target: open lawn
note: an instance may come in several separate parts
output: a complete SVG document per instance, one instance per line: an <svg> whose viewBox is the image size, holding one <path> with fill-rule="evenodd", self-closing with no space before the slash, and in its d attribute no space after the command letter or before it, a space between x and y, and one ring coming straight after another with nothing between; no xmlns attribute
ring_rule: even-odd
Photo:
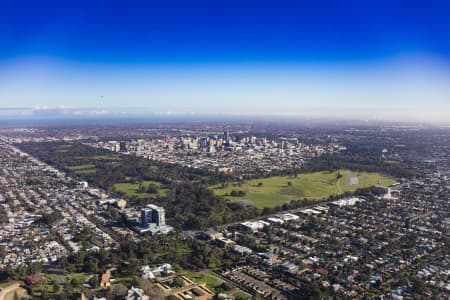
<svg viewBox="0 0 450 300"><path fill-rule="evenodd" d="M139 192L139 184L137 183L118 183L114 184L114 189L118 192L122 192L125 194L130 197L135 196L139 198L152 198L161 197L166 195L168 191L168 189L160 183L155 181L143 181L142 184L146 190L150 184L155 184L158 188L158 193L153 194L144 192L145 193Z"/></svg>
<svg viewBox="0 0 450 300"><path fill-rule="evenodd" d="M221 280L219 280L218 276L211 272L211 274L208 270L204 272L195 272L183 274L187 277L197 283L205 283L208 288L213 290L221 285L224 282Z"/></svg>
<svg viewBox="0 0 450 300"><path fill-rule="evenodd" d="M112 154L104 155L95 155L77 156L73 157L74 160L78 160L89 159L93 161L120 161L121 159L120 155L115 153L110 153Z"/></svg>
<svg viewBox="0 0 450 300"><path fill-rule="evenodd" d="M111 161L120 161L121 159L119 155L113 154L109 154L111 155L100 155L92 156L92 159L96 160Z"/></svg>
<svg viewBox="0 0 450 300"><path fill-rule="evenodd" d="M81 283L83 283L86 279L89 276L85 273L74 273L70 276L70 280L74 280L74 279L80 282Z"/></svg>
<svg viewBox="0 0 450 300"><path fill-rule="evenodd" d="M95 168L95 165L93 164L82 164L84 165L70 166L68 166L64 167L72 171L77 171L89 169Z"/></svg>
<svg viewBox="0 0 450 300"><path fill-rule="evenodd" d="M189 278L195 282L200 284L204 282L209 289L217 292L216 288L218 288L225 282L231 286L235 286L235 284L231 282L227 279L222 277L211 270L206 270L199 272L189 272L182 274ZM232 295L241 299L248 299L252 296L238 288L235 287L225 293Z"/></svg>
<svg viewBox="0 0 450 300"><path fill-rule="evenodd" d="M84 165L70 166L65 166L65 168L74 172L75 174L80 175L91 174L96 172L95 165L93 164L82 164Z"/></svg>
<svg viewBox="0 0 450 300"><path fill-rule="evenodd" d="M397 165L401 163L400 162L395 160L384 160L383 162L387 164L393 164Z"/></svg>
<svg viewBox="0 0 450 300"><path fill-rule="evenodd" d="M60 153L64 153L68 152L71 147L71 145L63 145L59 146L56 150L56 152Z"/></svg>
<svg viewBox="0 0 450 300"><path fill-rule="evenodd" d="M111 280L114 284L121 283L128 283L132 282L134 278L132 277L134 276L118 276L120 277L115 277L112 279Z"/></svg>
<svg viewBox="0 0 450 300"><path fill-rule="evenodd" d="M103 164L106 163L115 164L122 160L119 154L113 153L105 155L97 155L75 156L70 156L70 151L77 151L77 145L71 144L59 145L56 152L68 152L70 159L71 163L76 165L65 165L64 168L75 173L77 175L87 175L91 174L96 173L97 169L96 168L99 163ZM75 164L79 163L79 165Z"/></svg>
<svg viewBox="0 0 450 300"><path fill-rule="evenodd" d="M319 199L326 198L332 195L342 194L344 192L352 192L359 188L363 188L373 186L388 186L396 182L395 178L377 173L357 172L352 172L345 170L340 170L333 172L319 172L303 174L299 174L296 178L285 176L276 176L268 178L249 180L243 183L232 183L223 188L219 185L215 185L211 187L215 194L230 200L245 200L253 202L258 208L279 206L292 200L311 199ZM231 196L232 190L245 192L245 195L239 197ZM339 172L343 177L338 179Z"/></svg>
<svg viewBox="0 0 450 300"><path fill-rule="evenodd" d="M75 174L80 175L92 174L96 172L96 169L94 168L90 169L86 169L75 171L74 172Z"/></svg>

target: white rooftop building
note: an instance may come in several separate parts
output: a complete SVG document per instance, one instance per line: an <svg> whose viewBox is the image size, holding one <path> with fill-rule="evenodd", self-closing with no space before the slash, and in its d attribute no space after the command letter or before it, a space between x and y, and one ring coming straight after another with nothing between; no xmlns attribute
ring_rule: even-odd
<svg viewBox="0 0 450 300"><path fill-rule="evenodd" d="M145 295L143 290L133 287L131 287L128 291L128 293L126 297L124 298L127 300L150 300L149 296Z"/></svg>
<svg viewBox="0 0 450 300"><path fill-rule="evenodd" d="M332 202L330 203L333 205L341 207L346 206L351 206L355 205L355 204L360 202L364 202L365 200L360 198L354 197L351 198L343 199Z"/></svg>

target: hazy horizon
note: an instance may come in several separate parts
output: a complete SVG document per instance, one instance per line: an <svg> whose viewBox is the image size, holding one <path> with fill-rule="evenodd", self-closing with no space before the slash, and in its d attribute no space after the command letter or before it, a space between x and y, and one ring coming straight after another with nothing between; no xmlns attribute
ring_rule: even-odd
<svg viewBox="0 0 450 300"><path fill-rule="evenodd" d="M30 125L40 125L50 123L55 125L62 124L94 123L103 124L122 122L128 123L165 122L197 122L201 121L210 122L257 122L261 121L270 122L325 124L331 123L356 124L421 124L433 126L446 126L450 124L446 114L442 112L442 117L425 118L404 117L414 113L406 114L404 110L398 117L395 112L384 113L371 109L364 113L360 112L351 114L347 111L338 108L325 110L319 109L302 110L300 114L290 113L283 114L269 113L211 113L164 111L153 111L147 108L125 108L121 109L101 108L66 108L56 107L25 108L0 108L0 126L5 124Z"/></svg>

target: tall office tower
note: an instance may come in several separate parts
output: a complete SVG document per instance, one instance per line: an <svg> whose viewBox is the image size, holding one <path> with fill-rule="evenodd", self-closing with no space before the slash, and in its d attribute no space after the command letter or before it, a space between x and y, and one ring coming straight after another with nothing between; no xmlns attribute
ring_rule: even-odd
<svg viewBox="0 0 450 300"><path fill-rule="evenodd" d="M120 142L119 151L122 152L126 152L127 150L126 143L124 142Z"/></svg>
<svg viewBox="0 0 450 300"><path fill-rule="evenodd" d="M142 226L146 226L148 224L153 222L153 218L152 213L153 210L150 208L146 207L141 210L141 224Z"/></svg>
<svg viewBox="0 0 450 300"><path fill-rule="evenodd" d="M226 143L229 139L229 133L230 132L226 131L224 133L224 140Z"/></svg>
<svg viewBox="0 0 450 300"><path fill-rule="evenodd" d="M151 204L146 207L150 208L152 211L152 223L156 223L157 226L164 226L166 225L165 220L165 211L163 207L156 206L156 205Z"/></svg>
<svg viewBox="0 0 450 300"><path fill-rule="evenodd" d="M154 224L159 227L163 227L166 226L165 219L165 211L163 207L161 207L151 204L150 204L141 210L141 226L144 227L148 227L151 225L149 224Z"/></svg>

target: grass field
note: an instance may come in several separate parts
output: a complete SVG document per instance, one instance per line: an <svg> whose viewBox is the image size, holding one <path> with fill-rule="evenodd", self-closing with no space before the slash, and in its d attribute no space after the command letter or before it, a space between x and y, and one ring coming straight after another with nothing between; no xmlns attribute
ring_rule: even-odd
<svg viewBox="0 0 450 300"><path fill-rule="evenodd" d="M88 276L88 274L84 273L74 273L70 276L70 280L76 279L77 280L81 283L83 283L86 279Z"/></svg>
<svg viewBox="0 0 450 300"><path fill-rule="evenodd" d="M395 160L383 160L384 163L389 164L393 164L397 165L401 163L400 162Z"/></svg>
<svg viewBox="0 0 450 300"><path fill-rule="evenodd" d="M74 173L78 175L82 175L91 174L96 172L96 169L94 168L90 169L86 169L74 171Z"/></svg>
<svg viewBox="0 0 450 300"><path fill-rule="evenodd" d="M215 274L211 271L207 271L203 272L191 272L184 274L186 277L192 280L197 283L205 283L208 288L213 290L221 285L223 281L219 280Z"/></svg>
<svg viewBox="0 0 450 300"><path fill-rule="evenodd" d="M253 202L258 208L279 206L292 200L311 199L320 199L335 195L354 191L358 188L362 188L379 185L388 186L396 182L394 178L377 173L356 172L352 172L345 170L341 170L333 172L319 172L303 174L299 174L297 178L282 176L276 176L268 178L250 180L240 185L234 182L223 189L219 184L211 187L215 194L230 200L245 200ZM239 190L244 191L247 195L240 197L234 197L229 195L234 190ZM337 179L339 171L343 177L339 180ZM353 183L349 178L354 178ZM291 182L290 186L287 182Z"/></svg>
<svg viewBox="0 0 450 300"><path fill-rule="evenodd" d="M72 171L77 171L89 169L95 168L95 165L93 164L83 164L85 165L69 166L64 167Z"/></svg>
<svg viewBox="0 0 450 300"><path fill-rule="evenodd" d="M87 157L82 156L74 157L74 159L84 160L88 157L90 163L73 166L65 166L65 168L73 172L77 175L85 175L92 174L96 172L96 163L100 162L105 163L103 162L108 162L112 164L116 163L121 160L120 156L116 154L112 154L108 155L101 155L85 156ZM63 145L58 148L57 152L67 152L73 145Z"/></svg>
<svg viewBox="0 0 450 300"><path fill-rule="evenodd" d="M113 161L120 161L121 159L119 155L113 154L109 154L111 155L100 155L92 156L92 159L96 160Z"/></svg>
<svg viewBox="0 0 450 300"><path fill-rule="evenodd" d="M93 161L120 161L121 159L120 155L115 153L110 153L112 154L104 155L96 155L76 156L72 158L76 160L83 159L84 159L88 158Z"/></svg>
<svg viewBox="0 0 450 300"><path fill-rule="evenodd" d="M182 274L195 282L200 284L204 282L209 289L217 292L216 288L221 287L222 283L227 282L232 286L236 286L233 283L210 270L206 270L201 272L189 272ZM241 299L248 299L252 297L249 294L243 291L235 287L225 293L232 295Z"/></svg>
<svg viewBox="0 0 450 300"><path fill-rule="evenodd" d="M114 188L117 192L121 192L125 193L128 197L136 196L139 198L152 198L164 196L167 194L168 191L169 190L160 183L155 181L143 181L142 184L146 189L150 184L155 184L158 188L158 193L156 194L144 193L139 192L139 184L137 183L118 183L114 184Z"/></svg>
<svg viewBox="0 0 450 300"><path fill-rule="evenodd" d="M58 147L56 151L56 152L63 153L68 152L68 151L71 147L71 145L62 145Z"/></svg>
<svg viewBox="0 0 450 300"><path fill-rule="evenodd" d="M78 175L82 175L91 174L96 172L95 165L96 164L82 164L84 165L70 166L65 166L65 168L73 172Z"/></svg>

